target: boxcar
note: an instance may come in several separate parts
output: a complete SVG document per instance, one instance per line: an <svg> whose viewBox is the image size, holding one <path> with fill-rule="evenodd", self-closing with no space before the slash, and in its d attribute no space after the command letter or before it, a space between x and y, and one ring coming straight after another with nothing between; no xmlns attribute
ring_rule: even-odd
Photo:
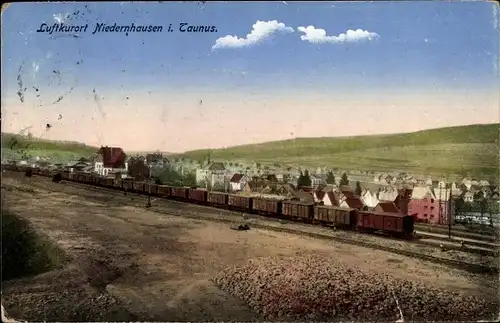
<svg viewBox="0 0 500 323"><path fill-rule="evenodd" d="M231 208L239 210L245 210L249 212L252 210L252 201L253 199L251 197L243 196L232 194L228 194L228 206Z"/></svg>
<svg viewBox="0 0 500 323"><path fill-rule="evenodd" d="M188 191L188 196L189 200L193 201L196 203L201 204L205 204L207 201L207 195L208 191L206 189L190 188Z"/></svg>
<svg viewBox="0 0 500 323"><path fill-rule="evenodd" d="M282 201L282 215L286 217L298 218L305 220L312 220L314 215L313 210L314 205L312 202L292 201Z"/></svg>
<svg viewBox="0 0 500 323"><path fill-rule="evenodd" d="M263 214L274 215L280 215L282 210L282 204L280 200L269 198L257 197L253 197L252 206L252 210L257 213Z"/></svg>
<svg viewBox="0 0 500 323"><path fill-rule="evenodd" d="M189 188L183 187L171 187L171 196L178 199L187 199L188 197L188 192Z"/></svg>
<svg viewBox="0 0 500 323"><path fill-rule="evenodd" d="M222 206L227 206L228 204L228 195L227 193L217 192L208 192L207 197L207 202L211 205L219 207Z"/></svg>
<svg viewBox="0 0 500 323"><path fill-rule="evenodd" d="M314 207L314 220L318 221L325 224L333 225L339 227L351 228L355 226L357 219L356 214L356 210L337 207L335 206L318 206L320 205Z"/></svg>
<svg viewBox="0 0 500 323"><path fill-rule="evenodd" d="M157 188L157 192L158 196L166 198L171 196L171 187L166 185L158 185Z"/></svg>
<svg viewBox="0 0 500 323"><path fill-rule="evenodd" d="M110 177L106 178L105 179L105 183L104 185L109 188L113 188L114 186L114 178L108 178Z"/></svg>

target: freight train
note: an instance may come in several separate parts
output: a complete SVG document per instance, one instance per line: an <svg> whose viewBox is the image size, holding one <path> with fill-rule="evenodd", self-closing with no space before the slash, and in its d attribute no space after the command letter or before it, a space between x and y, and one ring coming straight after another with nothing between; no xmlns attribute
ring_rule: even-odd
<svg viewBox="0 0 500 323"><path fill-rule="evenodd" d="M211 191L204 189L189 187L179 187L153 184L124 179L107 178L85 173L70 173L64 172L56 173L39 169L31 169L32 175L49 176L61 176L63 180L70 181L128 192L142 194L196 204L256 214L271 217L276 217L293 220L298 220L310 223L334 226L335 228L365 232L376 232L407 239L414 237L414 217L406 215L393 213L367 211L363 211L332 206L316 205L315 203L295 200L281 200L257 196L249 196Z"/></svg>

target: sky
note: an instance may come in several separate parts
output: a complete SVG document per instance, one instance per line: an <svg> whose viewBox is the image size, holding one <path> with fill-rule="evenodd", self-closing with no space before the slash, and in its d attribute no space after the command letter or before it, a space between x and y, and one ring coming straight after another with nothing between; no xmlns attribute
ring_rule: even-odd
<svg viewBox="0 0 500 323"><path fill-rule="evenodd" d="M499 6L491 2L397 1L387 2L274 2L155 3L13 3L2 14L2 66L1 103L3 132L29 132L40 138L78 141L93 145L120 146L127 150L157 150L175 152L207 148L215 148L299 137L345 136L407 132L448 126L499 122L500 55ZM97 24L116 25L119 31L93 32ZM82 28L48 33L46 29L62 23L66 28L73 26ZM156 27L156 31L144 32L130 31L130 25Z"/></svg>

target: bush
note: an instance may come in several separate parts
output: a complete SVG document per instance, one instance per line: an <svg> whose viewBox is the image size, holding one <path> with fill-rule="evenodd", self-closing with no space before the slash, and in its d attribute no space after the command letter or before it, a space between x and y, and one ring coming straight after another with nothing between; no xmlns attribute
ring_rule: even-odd
<svg viewBox="0 0 500 323"><path fill-rule="evenodd" d="M34 275L51 270L59 266L67 260L66 254L46 239L38 235L27 221L7 211L3 211L1 216L2 218L1 237L2 243L2 281L29 275Z"/></svg>

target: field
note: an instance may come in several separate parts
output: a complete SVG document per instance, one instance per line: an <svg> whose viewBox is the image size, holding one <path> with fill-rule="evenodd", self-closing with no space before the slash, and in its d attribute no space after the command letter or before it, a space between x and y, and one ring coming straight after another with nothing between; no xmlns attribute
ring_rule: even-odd
<svg viewBox="0 0 500 323"><path fill-rule="evenodd" d="M335 259L371 272L387 274L407 280L431 285L452 292L495 297L497 286L482 276L403 256L371 249L254 227L247 231L234 231L226 224L200 219L157 213L144 208L146 199L135 195L121 198L81 187L53 183L44 178L27 178L20 174L4 174L2 184L2 207L33 224L37 231L56 243L72 259L66 267L37 276L5 282L3 288L3 304L10 316L20 319L55 320L59 321L76 320L131 320L218 321L260 321L264 318L240 299L218 288L212 279L228 267L245 265L263 257L295 257L312 255Z"/></svg>
<svg viewBox="0 0 500 323"><path fill-rule="evenodd" d="M403 134L364 136L336 138L300 138L289 140L211 150L200 150L187 152L179 156L190 159L203 160L209 153L212 160L253 161L272 164L277 163L288 165L300 165L313 168L324 166L345 169L353 169L377 171L405 171L419 174L440 175L464 175L468 172L472 175L487 178L494 177L498 172L498 148L499 124L489 124L487 125L474 125L435 129Z"/></svg>
<svg viewBox="0 0 500 323"><path fill-rule="evenodd" d="M98 148L76 142L60 141L54 141L28 137L15 134L6 133L2 133L1 144L3 158L22 158L25 156L30 157L44 157L60 161L68 161L75 160L81 157L89 157L98 150Z"/></svg>

